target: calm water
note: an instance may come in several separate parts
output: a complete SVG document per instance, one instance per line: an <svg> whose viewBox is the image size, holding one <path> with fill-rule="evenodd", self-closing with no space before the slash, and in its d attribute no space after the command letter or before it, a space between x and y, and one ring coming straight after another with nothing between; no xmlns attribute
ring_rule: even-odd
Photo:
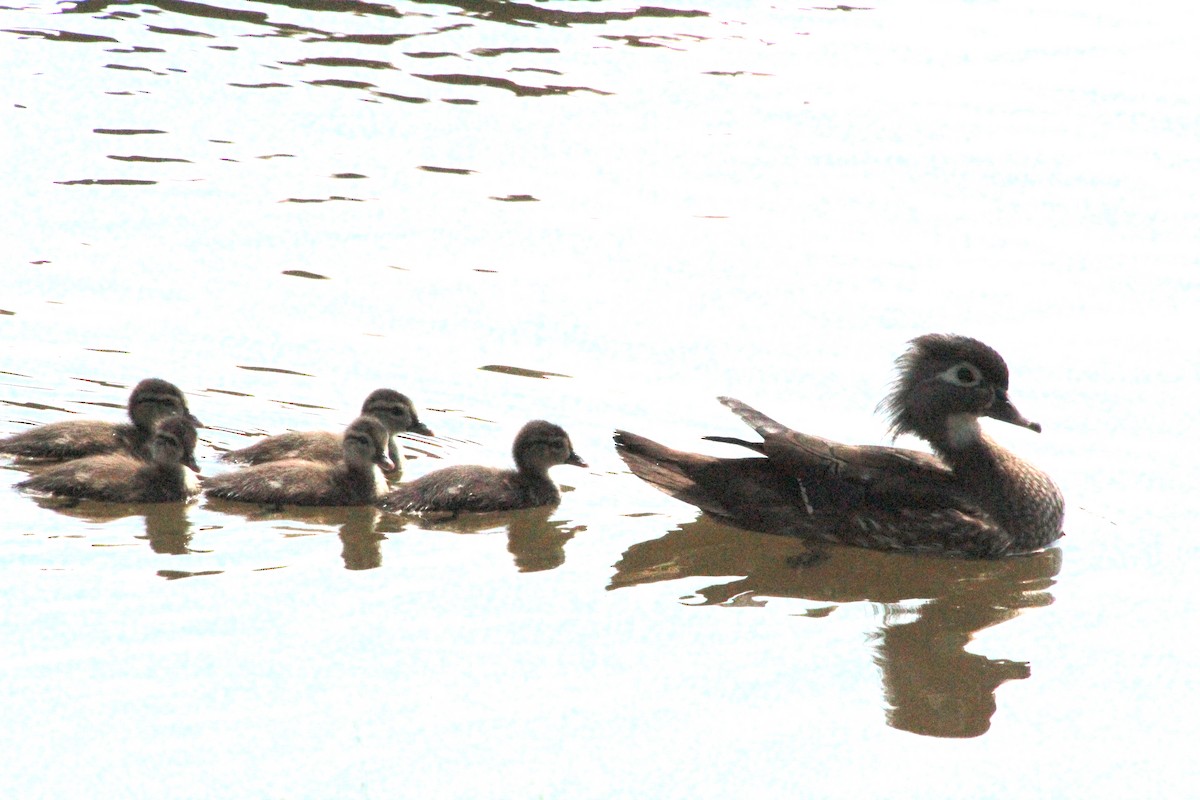
<svg viewBox="0 0 1200 800"><path fill-rule="evenodd" d="M284 429L339 429L378 385L410 393L439 437L405 444L409 477L452 463L504 463L515 429L534 416L563 424L590 469L557 468L561 506L429 527L363 509L282 513L205 501L186 507L48 506L10 489L25 473L0 463L0 555L5 585L0 789L9 797L1059 797L1191 796L1200 778L1191 750L1200 733L1189 642L1197 625L1194 396L1200 391L1197 58L1186 5L905 2L852 10L733 2L640 7L612 2L197 2L25 4L0 11L5 159L4 281L0 288L0 435L75 415L118 420L131 385L154 375L181 385L205 428L199 455L205 474L222 470L216 454ZM992 429L994 436L1053 473L1069 498L1066 539L1037 556L984 564L841 550L817 567L796 567L797 542L724 528L632 478L610 447L614 426L719 455L702 434L744 434L713 396L732 393L797 428L857 442L885 441L875 408L906 339L927 331L959 331L988 341L1009 359L1015 403L1046 432Z"/></svg>

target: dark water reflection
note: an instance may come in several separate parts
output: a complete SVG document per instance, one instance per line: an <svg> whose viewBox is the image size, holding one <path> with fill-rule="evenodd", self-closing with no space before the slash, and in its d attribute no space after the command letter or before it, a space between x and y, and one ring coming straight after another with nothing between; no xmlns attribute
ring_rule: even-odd
<svg viewBox="0 0 1200 800"><path fill-rule="evenodd" d="M141 516L144 520L145 534L139 537L146 540L155 553L166 555L183 555L194 552L190 547L193 529L189 516L189 505L184 503L160 503L138 504L113 503L53 497L34 497L34 502L41 507L52 510L62 515L97 524L104 524L131 517Z"/></svg>
<svg viewBox="0 0 1200 800"><path fill-rule="evenodd" d="M1061 566L1061 550L1053 549L1029 556L996 561L975 561L902 556L851 548L830 548L827 557L812 563L808 549L798 540L731 529L702 517L659 538L629 547L617 565L609 589L683 578L741 575L745 578L717 583L699 590L703 605L750 606L766 604L770 598L793 598L833 604L867 601L883 606L883 621L873 637L891 727L931 737L976 737L986 732L996 708L995 690L1001 683L1030 677L1029 664L970 653L965 648L977 632L1015 617L1024 609L1045 606L1054 602L1049 590ZM837 608L833 606L809 611L808 616L825 616Z"/></svg>
<svg viewBox="0 0 1200 800"><path fill-rule="evenodd" d="M506 512L468 514L441 520L426 518L419 523L423 529L466 534L505 532L508 540L508 549L519 572L536 572L554 569L566 563L565 546L576 534L586 530L585 525L572 525L565 521L551 519L557 509L553 506Z"/></svg>
<svg viewBox="0 0 1200 800"><path fill-rule="evenodd" d="M341 556L345 569L354 571L374 569L383 565L381 544L388 538L384 533L402 531L405 525L380 527L381 511L369 506L341 507L325 507L267 506L206 497L203 510L242 517L250 522L277 521L281 523L278 528L292 535L314 535L336 527L342 546Z"/></svg>

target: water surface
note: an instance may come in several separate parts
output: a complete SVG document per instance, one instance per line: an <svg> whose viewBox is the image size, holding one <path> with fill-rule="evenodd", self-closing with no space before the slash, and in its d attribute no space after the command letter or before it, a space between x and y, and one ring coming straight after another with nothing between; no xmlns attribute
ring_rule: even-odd
<svg viewBox="0 0 1200 800"><path fill-rule="evenodd" d="M177 382L204 423L199 458L205 474L223 469L216 456L271 431L342 428L371 389L388 385L412 395L437 438L404 440L408 477L452 463L504 464L514 431L536 416L563 424L591 468L554 470L566 491L559 507L432 525L365 510L280 511L211 501L158 508L36 502L10 488L26 473L0 463L0 558L6 583L3 786L11 796L494 797L1009 797L1187 796L1200 777L1185 749L1200 733L1185 644L1198 621L1190 583L1198 548L1188 502L1198 469L1189 401L1200 388L1194 317L1200 244L1194 47L1183 5L914 3L828 8L757 4L177 2L27 4L0 11L7 211L0 309L0 435L70 416L120 419L130 386L152 374ZM715 455L729 450L700 436L745 434L714 396L734 394L795 428L849 441L884 443L885 423L873 412L907 338L951 330L985 339L1009 359L1014 401L1046 431L988 430L1055 476L1068 498L1067 536L1048 552L993 564L846 551L807 565L799 542L722 527L629 476L610 446L614 426Z"/></svg>

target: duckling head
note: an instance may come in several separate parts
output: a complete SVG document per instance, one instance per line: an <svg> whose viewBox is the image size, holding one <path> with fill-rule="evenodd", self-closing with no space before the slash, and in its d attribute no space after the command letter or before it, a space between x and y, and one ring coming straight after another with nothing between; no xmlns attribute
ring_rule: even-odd
<svg viewBox="0 0 1200 800"><path fill-rule="evenodd" d="M384 388L373 391L365 400L361 410L362 414L377 417L391 433L412 432L433 437L433 432L419 420L414 404L406 395L391 389Z"/></svg>
<svg viewBox="0 0 1200 800"><path fill-rule="evenodd" d="M354 420L347 428L343 436L343 451L347 462L359 464L374 464L386 473L395 471L398 467L390 458L387 451L390 435L379 420L373 416L363 415Z"/></svg>
<svg viewBox="0 0 1200 800"><path fill-rule="evenodd" d="M168 465L181 464L198 473L200 470L194 458L194 450L197 440L196 428L188 417L180 416L171 416L158 421L150 445L151 458L154 463Z"/></svg>
<svg viewBox="0 0 1200 800"><path fill-rule="evenodd" d="M202 423L190 413L184 396L180 389L170 382L155 378L141 380L132 390L128 403L129 416L136 426L144 430L153 430L155 422L161 419L174 416L183 416L194 426L203 427Z"/></svg>
<svg viewBox="0 0 1200 800"><path fill-rule="evenodd" d="M555 465L566 464L582 467L588 466L574 451L569 436L560 426L543 420L529 421L518 433L513 443L513 458L520 469L542 472Z"/></svg>
<svg viewBox="0 0 1200 800"><path fill-rule="evenodd" d="M978 435L977 418L986 416L1040 432L1041 426L1024 418L1008 398L1009 373L1005 361L993 348L973 338L947 334L928 334L911 340L909 349L896 360L898 375L889 395L879 406L890 417L890 429L894 437L909 432L932 442L954 444Z"/></svg>

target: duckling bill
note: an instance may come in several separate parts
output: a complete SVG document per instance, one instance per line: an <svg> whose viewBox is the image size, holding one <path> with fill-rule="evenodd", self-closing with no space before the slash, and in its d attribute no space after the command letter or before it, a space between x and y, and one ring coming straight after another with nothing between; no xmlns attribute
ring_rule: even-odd
<svg viewBox="0 0 1200 800"><path fill-rule="evenodd" d="M721 520L745 529L796 536L813 542L836 543L882 550L994 559L1043 549L1061 536L1065 500L1051 478L984 435L977 420L986 416L1038 432L1042 428L1021 415L1008 397L1009 371L998 352L978 340L956 335L931 334L912 339L909 350L897 360L898 378L880 407L889 414L893 434L912 433L928 442L935 454L890 447L845 445L792 430L739 401L725 396L719 400L762 436L761 443L716 435L704 438L746 447L760 456L730 460L676 450L620 429L614 435L618 452L634 474L664 492L696 506Z"/></svg>
<svg viewBox="0 0 1200 800"><path fill-rule="evenodd" d="M185 500L199 493L199 483L192 473L200 471L194 459L194 449L197 439L196 430L190 419L182 416L172 416L158 421L149 444L150 461L144 461L128 453L112 453L87 457L55 465L17 484L17 488L58 496L114 502L139 503L174 502Z"/></svg>
<svg viewBox="0 0 1200 800"><path fill-rule="evenodd" d="M383 497L379 504L385 510L411 513L444 512L450 513L503 511L557 504L560 496L558 488L547 472L552 466L567 464L582 467L588 466L575 452L568 435L560 426L540 419L526 424L515 437L512 453L517 469L509 470L472 465L451 467L435 471L414 481L402 484Z"/></svg>
<svg viewBox="0 0 1200 800"><path fill-rule="evenodd" d="M61 461L108 453L126 453L145 460L151 459L150 444L157 422L166 417L181 416L197 427L203 426L190 412L183 394L176 386L164 380L152 378L139 382L131 392L128 403L128 413L132 423L115 423L92 420L68 420L49 423L0 440L0 452L23 458Z"/></svg>

